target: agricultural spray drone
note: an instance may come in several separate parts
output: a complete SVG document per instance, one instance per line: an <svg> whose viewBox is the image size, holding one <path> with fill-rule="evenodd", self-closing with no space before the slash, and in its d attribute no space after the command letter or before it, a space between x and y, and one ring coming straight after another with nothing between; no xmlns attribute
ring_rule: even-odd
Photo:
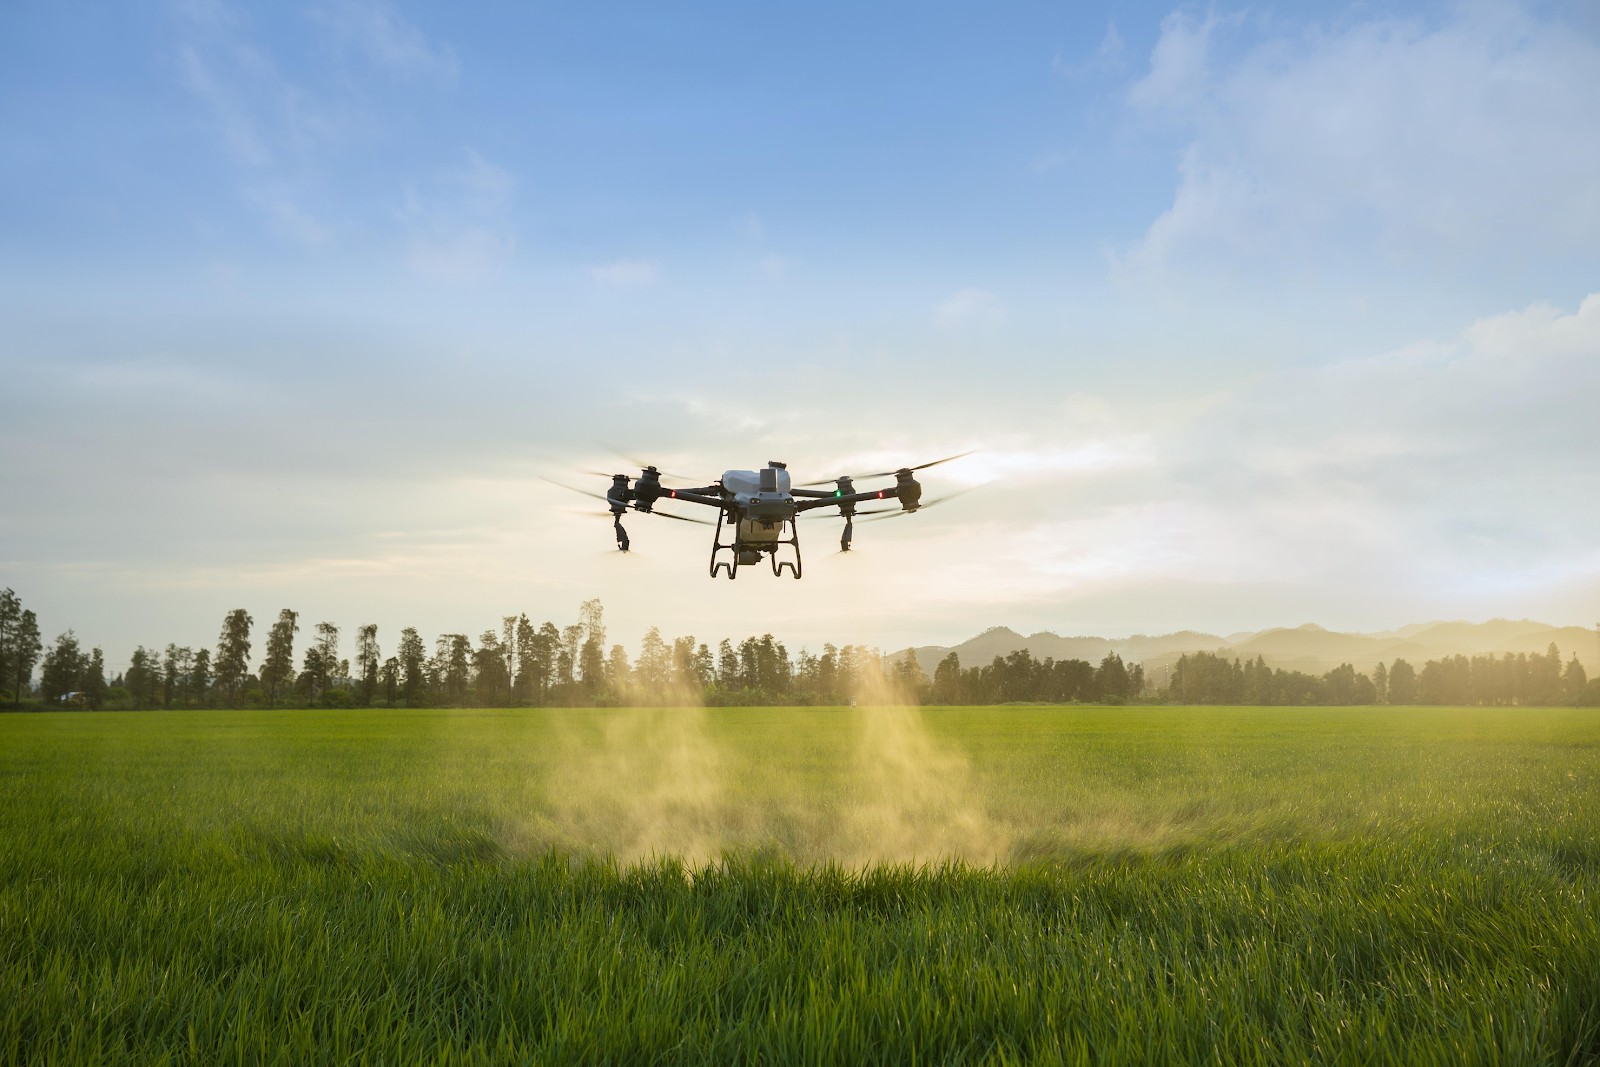
<svg viewBox="0 0 1600 1067"><path fill-rule="evenodd" d="M742 567L758 564L765 554L776 577L788 571L795 580L802 576L797 520L804 514L836 514L845 519L839 550L850 552L855 518L865 515L864 521L905 516L949 498L922 500L922 486L913 473L970 454L962 453L942 459L874 474L837 477L793 486L785 463L770 460L761 470L726 470L715 484L678 490L662 484L662 473L653 465L644 466L637 479L624 474L611 474L612 484L605 494L587 493L608 503L619 551L628 552L631 542L620 520L629 511L715 526L709 574L734 579ZM715 520L655 510L659 501L681 501L718 509ZM892 487L857 491L855 480L896 479ZM895 500L899 507L860 508L856 505ZM779 558L784 548L792 548L792 558Z"/></svg>

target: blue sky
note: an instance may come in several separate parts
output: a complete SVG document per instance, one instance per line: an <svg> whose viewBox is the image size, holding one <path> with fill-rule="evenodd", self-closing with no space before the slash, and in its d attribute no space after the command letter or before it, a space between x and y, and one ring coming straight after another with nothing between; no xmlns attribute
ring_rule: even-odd
<svg viewBox="0 0 1600 1067"><path fill-rule="evenodd" d="M1432 617L1529 616L1586 625L1600 593L1594 424L1600 374L1600 21L1591 4L1053 5L422 5L359 0L253 5L13 3L0 14L0 363L10 414L0 426L0 573L53 633L70 625L119 660L134 643L208 643L226 609L296 607L308 618L477 633L509 611L562 620L596 595L629 645L647 625L712 638L770 630L794 643L956 641L987 625L1107 632L1241 629L1304 622L1375 630ZM862 529L858 555L830 559L831 526L810 535L805 581L709 583L701 530L635 522L636 558L610 559L606 523L578 517L538 475L616 463L605 444L705 479L775 457L817 477L979 448L928 488L985 486L924 517Z"/></svg>

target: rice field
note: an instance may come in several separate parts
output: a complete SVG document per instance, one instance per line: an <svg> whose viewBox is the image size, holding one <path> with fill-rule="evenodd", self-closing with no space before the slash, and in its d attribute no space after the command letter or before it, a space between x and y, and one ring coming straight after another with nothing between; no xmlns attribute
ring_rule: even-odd
<svg viewBox="0 0 1600 1067"><path fill-rule="evenodd" d="M224 711L0 716L0 1063L608 1062L613 1063L1600 1063L1600 718L1591 709L988 708Z"/></svg>

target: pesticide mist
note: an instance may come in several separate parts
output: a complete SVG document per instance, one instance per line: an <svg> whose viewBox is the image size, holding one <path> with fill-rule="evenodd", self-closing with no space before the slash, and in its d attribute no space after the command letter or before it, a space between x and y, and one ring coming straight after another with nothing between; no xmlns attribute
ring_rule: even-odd
<svg viewBox="0 0 1600 1067"><path fill-rule="evenodd" d="M1011 836L986 810L968 759L957 746L934 735L919 708L898 700L893 690L881 686L847 709L789 711L793 728L818 742L799 759L772 746L752 748L745 730L768 726L765 714L742 723L738 713L692 706L554 712L542 756L544 799L536 810L512 820L519 849L553 846L581 854L608 855L625 862L672 856L694 866L735 854L767 853L802 861L862 866L885 862L959 860L985 865L1005 859Z"/></svg>

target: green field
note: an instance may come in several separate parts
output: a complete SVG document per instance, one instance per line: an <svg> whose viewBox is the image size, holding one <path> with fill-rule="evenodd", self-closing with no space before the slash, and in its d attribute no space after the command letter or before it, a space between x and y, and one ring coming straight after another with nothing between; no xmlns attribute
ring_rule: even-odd
<svg viewBox="0 0 1600 1067"><path fill-rule="evenodd" d="M964 708L202 712L0 715L0 1062L832 1062L1600 1063L1600 714L1569 709Z"/></svg>

